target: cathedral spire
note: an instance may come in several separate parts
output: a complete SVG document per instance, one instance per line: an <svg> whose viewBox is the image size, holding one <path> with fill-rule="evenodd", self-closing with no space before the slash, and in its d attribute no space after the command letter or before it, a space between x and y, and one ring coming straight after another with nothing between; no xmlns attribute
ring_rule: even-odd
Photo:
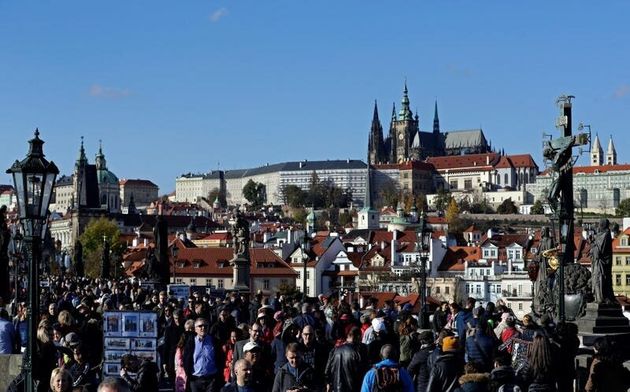
<svg viewBox="0 0 630 392"><path fill-rule="evenodd" d="M411 110L410 111L409 103L408 90L406 80L405 81L403 95L401 102L401 109L399 113L398 118L400 120L412 120L413 118L413 114Z"/></svg>
<svg viewBox="0 0 630 392"><path fill-rule="evenodd" d="M438 134L436 133L440 133L440 129L438 112L438 108L437 99L435 102L434 114L433 125L433 133Z"/></svg>
<svg viewBox="0 0 630 392"><path fill-rule="evenodd" d="M374 124L376 121L376 123L380 122L378 115L378 110L377 101L375 98L374 103L374 107L372 123Z"/></svg>
<svg viewBox="0 0 630 392"><path fill-rule="evenodd" d="M387 159L383 154L385 147L383 137L383 131L382 126L379 119L377 102L375 99L374 105L374 109L372 122L369 136L368 147L368 164L375 164L383 162Z"/></svg>
<svg viewBox="0 0 630 392"><path fill-rule="evenodd" d="M393 102L392 111L392 121L395 121L396 119L396 111L395 102Z"/></svg>
<svg viewBox="0 0 630 392"><path fill-rule="evenodd" d="M606 158L606 164L609 165L616 165L617 163L617 155L615 147L613 141L612 135L610 135L610 137L607 149Z"/></svg>
<svg viewBox="0 0 630 392"><path fill-rule="evenodd" d="M84 138L85 137L81 136L81 141L79 155L77 160L75 164L75 166L82 166L87 164L87 158L85 153L84 144Z"/></svg>
<svg viewBox="0 0 630 392"><path fill-rule="evenodd" d="M602 149L597 132L595 138L592 143L591 152L591 166L599 166L603 164L603 156Z"/></svg>

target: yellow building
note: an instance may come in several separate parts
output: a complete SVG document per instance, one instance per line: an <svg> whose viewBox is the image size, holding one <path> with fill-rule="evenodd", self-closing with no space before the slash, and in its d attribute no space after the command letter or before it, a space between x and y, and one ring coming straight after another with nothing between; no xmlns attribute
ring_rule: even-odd
<svg viewBox="0 0 630 392"><path fill-rule="evenodd" d="M630 296L630 227L627 228L614 239L613 240L613 254L612 277L613 289L616 296L622 295Z"/></svg>

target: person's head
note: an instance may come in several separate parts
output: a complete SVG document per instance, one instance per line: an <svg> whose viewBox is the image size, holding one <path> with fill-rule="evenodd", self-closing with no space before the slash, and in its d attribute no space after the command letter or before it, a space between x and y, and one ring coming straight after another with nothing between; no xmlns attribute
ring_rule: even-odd
<svg viewBox="0 0 630 392"><path fill-rule="evenodd" d="M184 330L187 332L194 332L195 329L194 324L195 326L195 321L193 320L187 320L184 325Z"/></svg>
<svg viewBox="0 0 630 392"><path fill-rule="evenodd" d="M42 343L47 343L51 341L52 341L52 327L48 321L49 320L43 320L38 324L37 335L37 339Z"/></svg>
<svg viewBox="0 0 630 392"><path fill-rule="evenodd" d="M394 360L396 356L396 351L393 345L389 344L386 344L381 347L380 354L381 359L385 360L388 359Z"/></svg>
<svg viewBox="0 0 630 392"><path fill-rule="evenodd" d="M291 367L296 368L298 367L301 361L301 352L298 343L293 342L288 344L285 350L285 355L288 363Z"/></svg>
<svg viewBox="0 0 630 392"><path fill-rule="evenodd" d="M458 338L454 336L447 336L442 339L442 351L446 353L447 352L453 352L457 351L459 342Z"/></svg>
<svg viewBox="0 0 630 392"><path fill-rule="evenodd" d="M302 313L305 314L310 313L311 311L311 307L309 303L303 303L301 309Z"/></svg>
<svg viewBox="0 0 630 392"><path fill-rule="evenodd" d="M209 328L208 323L206 319L200 317L195 320L195 330L197 337L202 338L203 338L208 334L208 330Z"/></svg>
<svg viewBox="0 0 630 392"><path fill-rule="evenodd" d="M361 342L362 335L361 330L360 328L355 326L351 328L347 335L346 341L353 344L357 344Z"/></svg>
<svg viewBox="0 0 630 392"><path fill-rule="evenodd" d="M239 330L237 329L232 329L230 333L229 341L231 344L235 344L239 339Z"/></svg>
<svg viewBox="0 0 630 392"><path fill-rule="evenodd" d="M173 320L175 323L175 324L179 326L183 318L183 313L181 309L175 309L173 313Z"/></svg>
<svg viewBox="0 0 630 392"><path fill-rule="evenodd" d="M494 360L494 368L511 366L512 360L510 356L508 355L497 355Z"/></svg>
<svg viewBox="0 0 630 392"><path fill-rule="evenodd" d="M129 388L126 382L120 379L113 377L107 377L100 383L97 389L97 392L129 392Z"/></svg>
<svg viewBox="0 0 630 392"><path fill-rule="evenodd" d="M250 341L245 344L243 348L243 358L250 362L252 366L256 365L256 364L260 358L261 351L261 347L256 342Z"/></svg>
<svg viewBox="0 0 630 392"><path fill-rule="evenodd" d="M53 302L48 305L48 313L52 316L56 316L57 314L57 307L55 303Z"/></svg>
<svg viewBox="0 0 630 392"><path fill-rule="evenodd" d="M464 368L465 374L469 374L482 373L482 366L479 362L475 361L470 361L465 364Z"/></svg>
<svg viewBox="0 0 630 392"><path fill-rule="evenodd" d="M252 326L249 332L250 336L249 337L250 341L259 341L260 338L262 333L262 325L257 322L252 325Z"/></svg>
<svg viewBox="0 0 630 392"><path fill-rule="evenodd" d="M447 311L449 306L448 302L444 301L442 301L440 306L442 311Z"/></svg>
<svg viewBox="0 0 630 392"><path fill-rule="evenodd" d="M510 314L505 320L506 325L509 327L515 327L516 323L516 319L512 316Z"/></svg>
<svg viewBox="0 0 630 392"><path fill-rule="evenodd" d="M168 297L166 291L161 291L159 294L159 303L162 304L166 304Z"/></svg>
<svg viewBox="0 0 630 392"><path fill-rule="evenodd" d="M524 315L522 320L525 327L535 327L536 325L536 324L531 315L527 314L525 315Z"/></svg>
<svg viewBox="0 0 630 392"><path fill-rule="evenodd" d="M461 306L456 302L452 302L450 305L450 310L452 314L456 314L457 313L461 310Z"/></svg>
<svg viewBox="0 0 630 392"><path fill-rule="evenodd" d="M50 389L54 392L68 392L72 390L73 379L69 371L65 369L61 368L56 368L51 372L50 383Z"/></svg>
<svg viewBox="0 0 630 392"><path fill-rule="evenodd" d="M476 301L476 299L471 297L468 297L466 301L466 309L471 310L475 307Z"/></svg>
<svg viewBox="0 0 630 392"><path fill-rule="evenodd" d="M84 349L82 344L80 344L75 346L72 350L73 350L73 355L74 359L77 363L81 364L83 363L85 359L84 354Z"/></svg>
<svg viewBox="0 0 630 392"><path fill-rule="evenodd" d="M303 341L304 345L308 346L312 345L315 341L315 331L313 327L309 325L306 325L302 330L301 336Z"/></svg>
<svg viewBox="0 0 630 392"><path fill-rule="evenodd" d="M221 322L225 322L228 320L229 314L228 310L226 308L222 308L219 314L219 319Z"/></svg>
<svg viewBox="0 0 630 392"><path fill-rule="evenodd" d="M435 339L432 331L424 331L419 334L418 339L421 345L429 345L433 343Z"/></svg>
<svg viewBox="0 0 630 392"><path fill-rule="evenodd" d="M74 323L74 319L70 313L70 312L66 310L61 310L63 311L59 312L58 319L59 324L60 324L65 327L72 326Z"/></svg>
<svg viewBox="0 0 630 392"><path fill-rule="evenodd" d="M238 386L244 386L249 384L252 370L252 364L248 360L244 359L239 359L234 366L234 373L236 377L236 381Z"/></svg>

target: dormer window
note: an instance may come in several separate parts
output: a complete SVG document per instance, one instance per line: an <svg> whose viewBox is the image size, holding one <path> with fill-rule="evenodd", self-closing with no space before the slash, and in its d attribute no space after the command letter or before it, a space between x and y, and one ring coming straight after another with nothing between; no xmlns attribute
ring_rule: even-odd
<svg viewBox="0 0 630 392"><path fill-rule="evenodd" d="M200 268L201 264L201 262L199 261L193 261L193 268Z"/></svg>
<svg viewBox="0 0 630 392"><path fill-rule="evenodd" d="M622 237L621 236L620 245L621 246L628 246L628 237L626 236Z"/></svg>
<svg viewBox="0 0 630 392"><path fill-rule="evenodd" d="M184 261L180 261L177 263L177 267L179 268L183 268L185 267L185 263Z"/></svg>

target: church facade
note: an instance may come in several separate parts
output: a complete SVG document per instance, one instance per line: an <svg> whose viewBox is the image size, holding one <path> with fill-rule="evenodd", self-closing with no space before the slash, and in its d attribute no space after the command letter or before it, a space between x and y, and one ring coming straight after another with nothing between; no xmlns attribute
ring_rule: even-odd
<svg viewBox="0 0 630 392"><path fill-rule="evenodd" d="M441 132L436 101L432 131L421 131L419 115L411 111L407 87L405 83L400 111L396 112L395 103L392 112L388 134L385 138L378 113L378 107L375 101L373 117L368 142L368 158L370 164L402 163L408 161L424 160L429 157L453 155L482 154L491 152L491 147L481 129L462 130Z"/></svg>

